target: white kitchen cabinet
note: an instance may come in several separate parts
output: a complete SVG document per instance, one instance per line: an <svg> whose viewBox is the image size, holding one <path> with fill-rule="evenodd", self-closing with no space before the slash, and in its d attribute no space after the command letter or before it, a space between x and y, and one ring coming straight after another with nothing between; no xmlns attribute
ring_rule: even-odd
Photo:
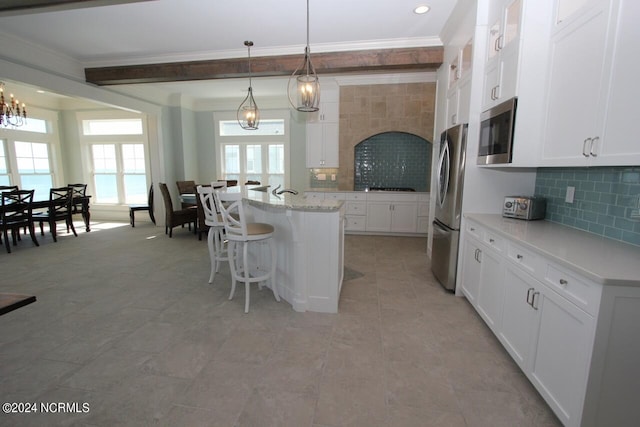
<svg viewBox="0 0 640 427"><path fill-rule="evenodd" d="M446 128L462 123L468 123L471 98L471 78L473 39L469 39L467 43L456 51L456 55L450 66L449 81L450 86L447 95L447 103Z"/></svg>
<svg viewBox="0 0 640 427"><path fill-rule="evenodd" d="M418 194L418 211L417 228L417 232L425 234L428 233L430 223L429 218L430 209L429 200L429 194Z"/></svg>
<svg viewBox="0 0 640 427"><path fill-rule="evenodd" d="M465 238L463 254L461 261L462 263L462 274L459 283L461 290L464 295L474 307L477 307L477 300L480 282L481 270L481 262L479 256L481 252L481 245L476 239L470 238L468 232Z"/></svg>
<svg viewBox="0 0 640 427"><path fill-rule="evenodd" d="M458 284L469 301L491 328L505 348L564 425L589 427L604 426L635 426L640 415L637 397L640 393L637 363L640 358L640 340L637 333L637 325L640 320L640 288L633 263L637 249L614 242L606 243L585 233L542 222L526 222L503 219L496 215L467 215L464 222L464 246L461 262L462 274ZM594 271L590 266L610 253L618 259L621 251L632 255L613 268L600 265ZM489 268L504 274L492 276L491 285L500 284L494 288L485 286L483 269L487 254L491 254L494 266ZM537 239L542 230L549 235L559 234L563 243ZM582 255L576 264L574 255L578 250ZM589 275L601 278L602 284L595 281ZM483 289L488 290L485 294L487 304L483 302ZM497 317L487 316L490 312L497 313ZM503 264L501 269L495 265L499 261ZM551 253L568 254L554 257ZM501 292L494 291L501 286Z"/></svg>
<svg viewBox="0 0 640 427"><path fill-rule="evenodd" d="M307 168L335 168L339 167L339 127L338 123L308 123L307 128L306 161Z"/></svg>
<svg viewBox="0 0 640 427"><path fill-rule="evenodd" d="M309 168L335 168L339 167L339 90L337 85L327 83L327 86L323 85L322 96L318 112L309 115L306 127L306 166Z"/></svg>
<svg viewBox="0 0 640 427"><path fill-rule="evenodd" d="M589 362L594 335L594 317L582 310L519 267L509 263L505 269L502 325L498 337L509 353L549 404L565 425L579 425L585 393Z"/></svg>
<svg viewBox="0 0 640 427"><path fill-rule="evenodd" d="M465 295L490 327L497 333L502 315L502 303L503 283L502 262L503 240L473 222L468 222L465 227L465 246L463 260L461 289Z"/></svg>
<svg viewBox="0 0 640 427"><path fill-rule="evenodd" d="M534 327L535 348L527 371L529 378L565 425L579 425L582 412L594 335L594 318L546 286L540 283L532 294L532 309L537 312Z"/></svg>
<svg viewBox="0 0 640 427"><path fill-rule="evenodd" d="M346 194L346 221L345 230L353 232L362 232L366 231L366 215L367 209L366 198L366 194L362 192L351 192Z"/></svg>
<svg viewBox="0 0 640 427"><path fill-rule="evenodd" d="M640 15L640 3L632 0L614 0L597 2L585 1L575 3L559 0L558 14L564 15L555 18L556 28L550 42L549 79L546 101L547 108L544 143L541 156L541 164L545 166L591 166L636 165L640 162L640 146L633 140L636 131L634 110L640 91L636 81L640 71L640 63L634 56L640 36L637 20Z"/></svg>
<svg viewBox="0 0 640 427"><path fill-rule="evenodd" d="M535 279L509 263L506 263L504 281L504 296L503 301L502 324L498 336L499 340L521 369L525 372L527 371L533 344L533 340L536 311L530 306L531 294L539 284Z"/></svg>
<svg viewBox="0 0 640 427"><path fill-rule="evenodd" d="M415 233L417 229L417 207L416 203L391 202L380 202L374 201L367 203L367 231L382 232Z"/></svg>
<svg viewBox="0 0 640 427"><path fill-rule="evenodd" d="M489 2L489 21L486 62L483 90L482 107L485 110L515 96L517 89L520 30L522 15L522 0L502 0Z"/></svg>

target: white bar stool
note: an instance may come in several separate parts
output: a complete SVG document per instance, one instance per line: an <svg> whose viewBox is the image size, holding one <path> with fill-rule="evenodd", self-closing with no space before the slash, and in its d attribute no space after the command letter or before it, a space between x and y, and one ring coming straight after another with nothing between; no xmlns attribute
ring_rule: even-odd
<svg viewBox="0 0 640 427"><path fill-rule="evenodd" d="M197 186L197 192L200 199L204 215L204 224L209 227L207 241L211 263L211 270L208 283L212 283L222 261L228 261L228 257L223 235L224 231L224 223L219 209L216 205L214 195L214 191L218 189L226 190L226 182L222 181L212 182L210 186Z"/></svg>
<svg viewBox="0 0 640 427"><path fill-rule="evenodd" d="M259 283L269 279L271 283L271 288L276 301L280 301L275 279L276 271L276 250L273 238L274 229L273 225L262 223L247 223L241 193L229 193L221 191L214 191L214 197L217 205L220 209L223 218L228 246L228 257L232 278L232 288L228 299L232 299L235 292L236 281L245 282L245 313L249 312L250 290L250 283ZM271 261L270 270L265 272L264 267L257 265L250 269L249 265L248 248L250 243L268 243ZM250 270L256 274L252 277Z"/></svg>

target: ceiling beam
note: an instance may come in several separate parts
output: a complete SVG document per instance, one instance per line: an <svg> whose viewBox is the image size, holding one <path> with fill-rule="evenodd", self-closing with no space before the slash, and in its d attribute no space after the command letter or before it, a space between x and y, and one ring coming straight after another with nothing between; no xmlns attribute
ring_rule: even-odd
<svg viewBox="0 0 640 427"><path fill-rule="evenodd" d="M75 9L82 8L104 6L139 2L151 0L2 0L0 3L0 16L10 16L26 14Z"/></svg>
<svg viewBox="0 0 640 427"><path fill-rule="evenodd" d="M248 77L248 58L243 58L224 59L168 63L85 68L85 81L98 85L108 85L150 83L235 78ZM311 56L312 62L318 74L331 74L361 72L394 71L435 71L443 62L443 47L421 47L419 48L403 48L324 53L316 53ZM251 57L252 76L259 77L291 75L302 62L304 54L296 55Z"/></svg>

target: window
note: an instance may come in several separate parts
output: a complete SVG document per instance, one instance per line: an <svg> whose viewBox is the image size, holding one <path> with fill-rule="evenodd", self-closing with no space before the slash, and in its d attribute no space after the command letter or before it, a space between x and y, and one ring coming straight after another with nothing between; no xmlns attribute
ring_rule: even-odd
<svg viewBox="0 0 640 427"><path fill-rule="evenodd" d="M261 112L263 116L274 116L261 120L258 131L250 131L242 129L235 118L235 113L216 113L216 145L220 154L218 162L221 179L236 180L241 183L251 180L260 182L265 185L288 187L287 167L289 159L288 152L289 137L287 132L289 111L274 110Z"/></svg>
<svg viewBox="0 0 640 427"><path fill-rule="evenodd" d="M25 125L18 127L0 127L0 185L15 185L22 189L34 189L34 200L46 200L49 196L49 188L66 184L58 181L62 179L60 174L61 166L56 159L60 159L57 129L57 113L32 107L30 116Z"/></svg>
<svg viewBox="0 0 640 427"><path fill-rule="evenodd" d="M21 188L34 189L34 199L45 199L49 197L49 189L53 187L53 178L49 161L49 151L47 143L39 143L15 141L15 148L17 167L17 171L20 178Z"/></svg>
<svg viewBox="0 0 640 427"><path fill-rule="evenodd" d="M4 140L0 140L0 185L6 186L11 185L10 176L9 178L7 163L7 158L5 152L4 146L5 142Z"/></svg>
<svg viewBox="0 0 640 427"><path fill-rule="evenodd" d="M90 167L91 173L90 182L92 186L96 204L123 204L146 203L148 195L148 164L147 145L144 119L139 117L109 117L122 114L120 112L102 113L108 117L102 118L100 114L92 113L79 114L82 125L82 142L87 145L90 153L91 163Z"/></svg>

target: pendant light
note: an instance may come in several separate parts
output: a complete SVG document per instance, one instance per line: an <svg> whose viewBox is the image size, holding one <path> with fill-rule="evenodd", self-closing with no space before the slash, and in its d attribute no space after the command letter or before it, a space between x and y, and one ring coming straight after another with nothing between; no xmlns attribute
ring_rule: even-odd
<svg viewBox="0 0 640 427"><path fill-rule="evenodd" d="M309 0L307 0L307 42L303 62L293 73L289 79L288 86L288 93L289 101L296 110L303 112L314 112L319 110L320 90L319 80L311 61L310 57L309 38Z"/></svg>
<svg viewBox="0 0 640 427"><path fill-rule="evenodd" d="M251 70L251 64L250 49L253 45L253 41L245 41L244 44L248 48L249 70L249 86L247 95L237 110L237 119L240 126L246 130L257 130L258 128L260 118L259 115L259 111L254 99L252 91Z"/></svg>

